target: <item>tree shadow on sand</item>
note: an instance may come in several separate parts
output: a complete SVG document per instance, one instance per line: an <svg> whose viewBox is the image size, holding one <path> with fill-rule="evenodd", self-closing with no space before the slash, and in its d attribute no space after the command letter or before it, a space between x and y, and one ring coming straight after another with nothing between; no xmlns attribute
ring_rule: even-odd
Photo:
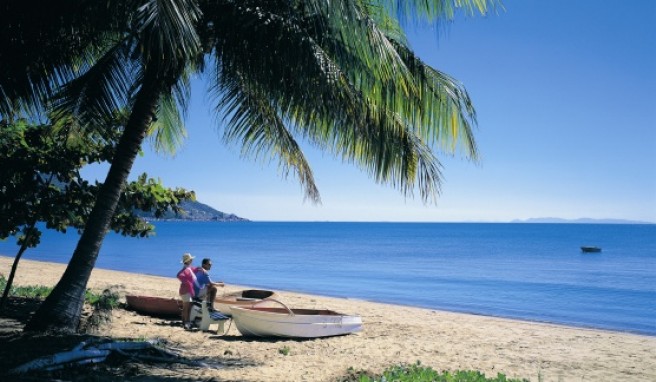
<svg viewBox="0 0 656 382"><path fill-rule="evenodd" d="M212 335L207 338L213 340L218 340L228 342L244 342L249 343L253 342L264 343L274 343L307 342L321 340L316 338L287 338L265 337L247 337L239 335Z"/></svg>
<svg viewBox="0 0 656 382"><path fill-rule="evenodd" d="M37 371L22 375L11 375L10 370L35 359L69 351L83 342L87 343L131 340L84 334L37 333L23 332L23 327L42 302L38 299L10 298L0 316L0 380L23 381L53 381L58 380L81 381L186 381L197 380L197 377L192 377L199 368L193 365L201 363L212 369L255 366L252 362L231 358L227 359L207 358L192 359L180 356L177 362L151 362L133 358L123 355L111 353L103 363L69 366L53 371ZM204 378L205 381L216 380ZM171 325L164 320L163 324Z"/></svg>

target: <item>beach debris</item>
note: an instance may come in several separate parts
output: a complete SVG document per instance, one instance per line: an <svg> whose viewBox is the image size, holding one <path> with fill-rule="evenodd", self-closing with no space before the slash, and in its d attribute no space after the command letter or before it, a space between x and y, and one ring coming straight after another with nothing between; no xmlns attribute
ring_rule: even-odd
<svg viewBox="0 0 656 382"><path fill-rule="evenodd" d="M103 342L95 341L90 343L82 342L70 351L62 352L32 360L11 370L9 374L24 374L36 371L54 371L67 367L98 363L104 362L110 354L115 353L132 360L171 363L178 363L207 368L212 367L203 362L187 360L171 349L164 348L158 340L148 340L146 341L123 341Z"/></svg>

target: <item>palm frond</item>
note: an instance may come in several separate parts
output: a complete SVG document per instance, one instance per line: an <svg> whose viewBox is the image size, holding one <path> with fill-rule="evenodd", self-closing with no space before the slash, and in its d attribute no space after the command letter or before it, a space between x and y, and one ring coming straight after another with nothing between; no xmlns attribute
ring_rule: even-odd
<svg viewBox="0 0 656 382"><path fill-rule="evenodd" d="M334 2L322 0L127 0L123 2L91 2L91 12L83 20L85 24L98 19L98 26L73 29L72 35L81 31L89 35L78 44L69 44L67 53L49 62L40 54L22 61L37 68L22 76L17 68L8 68L18 75L0 81L0 114L39 104L39 100L59 89L55 104L57 111L74 113L85 126L124 107L133 107L133 95L145 86L162 93L156 121L150 129L157 149L170 151L179 145L184 137L183 113L189 95L188 74L210 67L215 68L213 89L217 100L217 110L225 112L225 140L241 142L245 155L261 158L278 158L282 174L293 171L299 178L309 199L318 200L318 194L310 169L297 142L302 139L364 169L377 181L393 185L408 195L418 188L424 201L439 193L441 175L439 162L433 151L437 147L448 153L461 148L474 159L477 152L472 130L476 123L476 116L469 96L462 85L449 76L428 66L411 52L401 25L407 18L420 16L428 20L449 20L459 9L469 14L489 12L501 2L497 0L345 0ZM112 11L108 21L99 19L103 7ZM90 2L74 0L70 3L79 8ZM0 70L3 64L1 58L9 52L0 47ZM208 53L213 65L206 65L203 53ZM74 20L68 20L61 25L70 26Z"/></svg>
<svg viewBox="0 0 656 382"><path fill-rule="evenodd" d="M161 95L159 106L156 117L150 126L147 134L151 137L151 141L156 151L170 154L174 154L182 145L187 136L184 121L180 113L181 110L175 97L170 93L165 93Z"/></svg>
<svg viewBox="0 0 656 382"><path fill-rule="evenodd" d="M0 4L0 35L2 39L0 46L0 105L0 117L4 118L16 114L25 113L37 116L43 112L43 101L52 94L57 87L75 77L74 71L66 64L70 63L70 56L79 50L78 41L86 41L87 37L83 32L74 40L64 27L73 22L71 14L71 4L55 4L51 2L39 4L35 1L6 0Z"/></svg>
<svg viewBox="0 0 656 382"><path fill-rule="evenodd" d="M144 65L156 67L158 72L165 76L182 73L190 59L197 56L201 50L201 42L196 30L197 25L201 17L201 13L196 0L144 0L136 16L137 32L140 36L141 51L144 56L142 57ZM172 84L176 82L175 78L168 79Z"/></svg>
<svg viewBox="0 0 656 382"><path fill-rule="evenodd" d="M238 21L228 30L217 30L217 44L215 49L218 56L215 93L219 100L220 110L229 115L236 112L235 105L244 105L233 91L231 81L239 81L251 89L258 89L280 121L285 121L291 133L296 134L317 146L332 152L345 161L356 164L371 174L377 181L391 184L409 195L417 185L425 201L439 191L440 174L438 162L422 139L397 111L398 106L374 93L373 89L382 89L381 80L369 71L366 59L356 55L352 61L363 65L355 65L363 73L348 73L343 68L353 71L353 67L340 64L329 51L325 50L314 37L316 30L309 32L303 27L306 22L302 13L292 17L278 17L272 14L263 14L244 23ZM227 129L244 131L244 127L235 126L239 120L229 119ZM327 44L332 51L339 50L334 46L340 44L339 39L333 39ZM344 47L339 51L355 54L354 50ZM397 103L404 98L393 92ZM370 81L372 85L363 85L362 81ZM239 29L236 25L246 25ZM339 59L345 60L346 54ZM401 93L396 87L394 92Z"/></svg>
<svg viewBox="0 0 656 382"><path fill-rule="evenodd" d="M136 81L132 74L136 69L130 58L131 48L128 41L122 41L113 46L96 60L88 59L95 63L79 77L69 82L56 96L53 101L53 107L56 115L72 115L79 119L81 125L91 125L98 124L108 116L125 107L129 101L130 90Z"/></svg>
<svg viewBox="0 0 656 382"><path fill-rule="evenodd" d="M400 18L402 22L407 22L417 20L431 21L450 20L454 18L457 11L461 11L468 15L473 15L477 12L485 16L488 12L496 10L497 6L503 9L502 0L375 0L374 2L379 4L389 9Z"/></svg>
<svg viewBox="0 0 656 382"><path fill-rule="evenodd" d="M97 2L82 0L56 0L44 2L37 0L4 0L0 6L0 35L3 39L0 47L0 115L8 115L15 112L39 113L45 109L46 100L57 92L61 87L77 77L83 69L87 68L94 63L87 60L97 57L88 53L96 49L107 50L106 38L116 32L124 30L133 3L139 0L128 0L121 2Z"/></svg>
<svg viewBox="0 0 656 382"><path fill-rule="evenodd" d="M162 94L157 114L148 130L148 136L150 136L152 144L156 151L174 155L179 148L183 145L184 141L187 137L187 133L184 121L186 118L191 91L190 78L192 71L191 69L185 71L180 77L178 81L173 87L171 92Z"/></svg>
<svg viewBox="0 0 656 382"><path fill-rule="evenodd" d="M473 128L476 124L476 113L470 97L464 86L452 77L427 65L408 48L394 41L397 50L415 79L418 92L411 95L408 101L414 104L414 108L400 111L400 115L429 143L439 145L446 153L453 153L459 148L463 149L468 157L477 160L477 146L474 139Z"/></svg>
<svg viewBox="0 0 656 382"><path fill-rule="evenodd" d="M224 133L224 141L229 142L239 142L242 147L242 155L259 159L271 160L277 158L281 174L286 178L292 169L305 192L305 197L316 203L320 203L320 195L311 168L298 144L266 97L259 93L255 88L244 86L238 78L230 79L224 78L224 94L218 107L226 113L228 127Z"/></svg>
<svg viewBox="0 0 656 382"><path fill-rule="evenodd" d="M405 33L398 20L390 15L388 10L379 4L375 4L371 2L366 2L364 5L366 8L368 16L372 19L376 26L385 36L388 40L401 42L402 44L407 45L408 43Z"/></svg>

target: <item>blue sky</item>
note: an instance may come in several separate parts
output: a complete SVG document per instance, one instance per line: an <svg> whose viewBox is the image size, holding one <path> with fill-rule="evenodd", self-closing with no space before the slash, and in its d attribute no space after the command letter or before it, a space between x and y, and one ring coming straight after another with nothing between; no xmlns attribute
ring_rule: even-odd
<svg viewBox="0 0 656 382"><path fill-rule="evenodd" d="M439 34L428 27L414 27L408 32L414 49L425 62L465 83L478 112L477 142L481 153L481 163L471 163L460 155L440 155L444 176L442 193L436 205L424 205L419 197L407 198L389 186L376 184L365 172L308 147L308 154L322 198L320 206L304 201L302 189L294 177L281 178L275 162L265 163L240 158L239 148L222 144L204 84L197 80L187 120L188 139L174 158L155 154L147 147L132 171L133 177L142 172L161 178L166 186L179 186L196 191L198 200L219 210L255 220L278 221L428 221L447 222L474 221L493 222L536 217L589 218L616 218L656 222L656 0L629 0L622 2L590 0L505 0L505 10L485 17L459 17Z"/></svg>

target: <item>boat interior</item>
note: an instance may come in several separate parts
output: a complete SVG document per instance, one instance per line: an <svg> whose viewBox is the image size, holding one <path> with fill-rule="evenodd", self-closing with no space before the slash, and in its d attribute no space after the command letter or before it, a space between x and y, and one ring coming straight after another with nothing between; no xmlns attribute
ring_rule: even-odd
<svg viewBox="0 0 656 382"><path fill-rule="evenodd" d="M345 315L331 310L304 309L296 308L292 308L291 311L296 315L310 315L333 316L342 316ZM280 314L288 315L290 311L284 308L266 307L249 307L244 309Z"/></svg>

